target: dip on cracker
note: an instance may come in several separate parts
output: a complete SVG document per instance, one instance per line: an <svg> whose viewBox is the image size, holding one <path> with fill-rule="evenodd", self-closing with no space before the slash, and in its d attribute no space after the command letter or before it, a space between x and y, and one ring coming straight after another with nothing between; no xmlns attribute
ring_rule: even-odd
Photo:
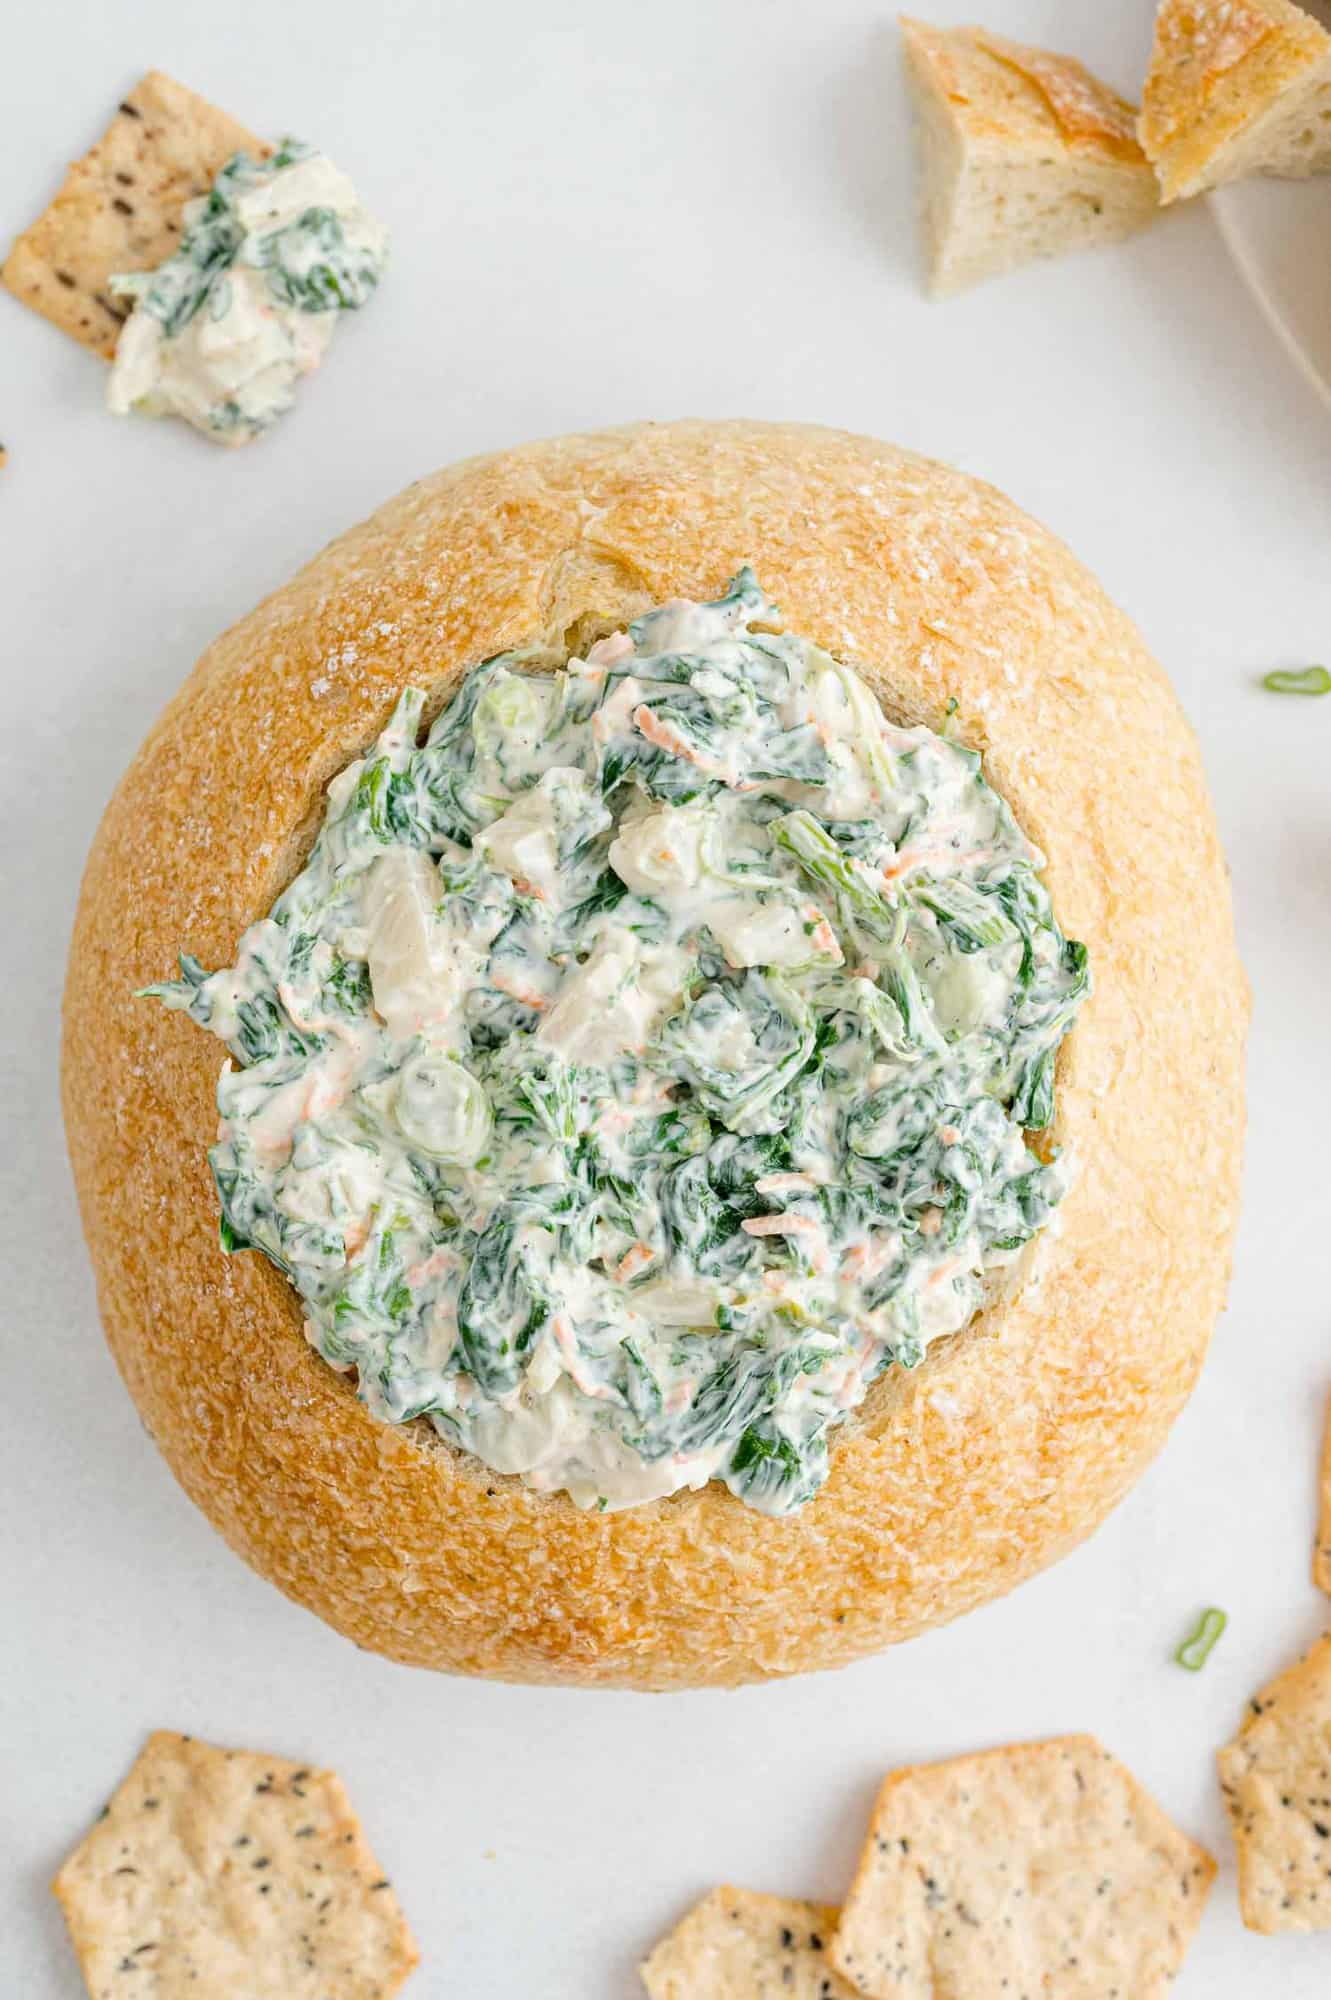
<svg viewBox="0 0 1331 2000"><path fill-rule="evenodd" d="M387 257L387 234L363 207L351 182L314 148L287 138L275 151L170 79L153 72L124 100L105 136L71 169L57 200L15 246L0 276L14 294L113 363L107 402L117 414L178 415L216 441L234 446L256 438L292 405L297 380L320 364L340 314L363 306L378 284Z"/></svg>

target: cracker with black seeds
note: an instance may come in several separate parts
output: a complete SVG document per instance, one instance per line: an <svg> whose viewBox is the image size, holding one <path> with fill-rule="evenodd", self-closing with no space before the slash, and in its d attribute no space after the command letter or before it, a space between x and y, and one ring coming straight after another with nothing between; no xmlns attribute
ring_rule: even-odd
<svg viewBox="0 0 1331 2000"><path fill-rule="evenodd" d="M153 1734L97 1823L65 1862L54 1883L92 2000L326 2000L389 2000L418 1961L416 1946L391 1887L374 1858L337 1775L248 1751L225 1750L165 1731Z"/></svg>
<svg viewBox="0 0 1331 2000"><path fill-rule="evenodd" d="M1331 1929L1331 1635L1330 1631L1254 1698L1237 1737L1217 1754L1220 1777L1238 1854L1240 1907L1245 1926L1263 1934Z"/></svg>
<svg viewBox="0 0 1331 2000"><path fill-rule="evenodd" d="M108 282L115 273L156 268L179 247L184 204L209 191L218 172L237 151L268 152L245 127L165 74L153 70L124 98L102 139L71 165L56 199L14 245L0 273L0 279L15 296L109 361L131 306L111 293Z"/></svg>
<svg viewBox="0 0 1331 2000"><path fill-rule="evenodd" d="M981 1753L892 1773L881 1790L864 1853L830 1950L834 1966L872 2000L953 2000L991 1994L1057 1994L1061 2000L1159 2000L1168 1991L1199 1921L1215 1870L1211 1857L1173 1825L1127 1770L1092 1737L1079 1735Z"/></svg>
<svg viewBox="0 0 1331 2000"><path fill-rule="evenodd" d="M832 1969L827 1952L838 1915L834 1907L723 1886L706 1895L656 1947L639 1970L651 2000L855 2000L854 1992Z"/></svg>

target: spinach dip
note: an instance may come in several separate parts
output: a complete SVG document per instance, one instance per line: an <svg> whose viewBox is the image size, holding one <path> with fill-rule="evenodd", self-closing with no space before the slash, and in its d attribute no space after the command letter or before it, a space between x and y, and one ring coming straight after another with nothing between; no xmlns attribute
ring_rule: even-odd
<svg viewBox="0 0 1331 2000"><path fill-rule="evenodd" d="M552 672L548 655L510 652L474 668L422 740L423 693L407 688L374 748L334 779L310 861L217 973L184 955L180 979L148 990L225 1041L214 1167L225 1250L262 1250L296 1287L310 1341L385 1422L427 1419L451 1445L583 1508L625 1508L717 1479L752 1507L779 1516L807 1502L827 1476L828 1434L888 1367L916 1367L931 1342L964 1327L1061 1199L1061 1169L1027 1142L1053 1118L1055 1054L1089 986L1086 950L1060 933L1033 849L970 749L927 728L893 726L856 672L793 634L746 567L716 603L665 603Z"/></svg>
<svg viewBox="0 0 1331 2000"><path fill-rule="evenodd" d="M361 308L377 287L387 259L387 234L363 207L351 182L321 152L288 138L272 156L259 162L239 152L222 169L208 194L186 205L179 250L155 270L113 276L110 288L135 304L121 332L108 388L108 405L116 414L178 415L220 443L242 445L266 431L293 404L296 380L320 365L340 313Z"/></svg>

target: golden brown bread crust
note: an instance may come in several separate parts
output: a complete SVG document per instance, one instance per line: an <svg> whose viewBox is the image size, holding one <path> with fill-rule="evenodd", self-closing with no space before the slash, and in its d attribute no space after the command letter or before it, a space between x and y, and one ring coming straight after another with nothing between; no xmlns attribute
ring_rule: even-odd
<svg viewBox="0 0 1331 2000"><path fill-rule="evenodd" d="M151 733L107 810L85 877L66 994L64 1089L69 1142L109 1340L138 1408L184 1487L246 1560L359 1643L411 1663L514 1679L657 1687L734 1683L847 1662L988 1600L1071 1548L1098 1524L1157 1450L1195 1380L1226 1283L1241 1143L1241 1050L1247 1010L1224 869L1195 745L1164 678L1125 619L1060 544L987 485L884 444L808 426L680 423L561 439L456 466L408 489L213 644ZM131 997L187 947L210 965L229 963L240 931L268 908L306 851L327 779L372 740L408 680L442 695L477 657L677 594L712 595L745 559L781 603L790 627L858 664L896 716L938 724L955 694L964 734L1049 860L1049 881L1063 928L1089 942L1097 987L1061 1057L1058 1134L1078 1174L1031 1279L909 1374L892 1372L834 1438L826 1489L788 1521L758 1515L718 1485L615 1515L591 1517L456 1454L423 1428L380 1425L303 1339L294 1293L262 1256L222 1257L205 1148L215 1128L216 1045L185 1019Z"/></svg>
<svg viewBox="0 0 1331 2000"><path fill-rule="evenodd" d="M1140 141L1157 174L1163 203L1194 196L1243 172L1262 172L1272 165L1271 154L1240 158L1240 142L1286 99L1328 79L1331 39L1317 21L1289 0L1160 0L1138 127ZM1305 172L1287 161L1277 171Z"/></svg>
<svg viewBox="0 0 1331 2000"><path fill-rule="evenodd" d="M1136 108L1099 80L1076 59L994 35L981 28L939 28L904 15L899 18L904 40L915 62L957 109L960 122L972 143L989 142L1003 149L1064 149L1092 154L1106 161L1139 164L1145 159L1136 135Z"/></svg>

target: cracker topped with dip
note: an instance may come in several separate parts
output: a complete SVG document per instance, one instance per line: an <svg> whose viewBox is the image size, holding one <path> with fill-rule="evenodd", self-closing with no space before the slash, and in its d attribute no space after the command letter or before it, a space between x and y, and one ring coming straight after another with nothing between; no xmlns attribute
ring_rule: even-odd
<svg viewBox="0 0 1331 2000"><path fill-rule="evenodd" d="M351 182L315 149L291 138L269 148L231 118L165 75L152 71L122 102L105 135L70 170L56 200L14 246L0 276L13 294L112 363L107 402L117 414L178 415L218 443L246 444L269 428L293 402L296 382L323 359L339 316L364 304L377 286L387 259L387 234L362 205Z"/></svg>
<svg viewBox="0 0 1331 2000"><path fill-rule="evenodd" d="M237 152L263 153L261 143L247 128L162 72L152 71L123 98L107 130L88 153L71 165L56 199L13 246L0 274L12 294L108 361L114 361L119 334L132 309L112 292L112 277L119 272L153 270L179 249L185 203L208 194L216 175Z"/></svg>

